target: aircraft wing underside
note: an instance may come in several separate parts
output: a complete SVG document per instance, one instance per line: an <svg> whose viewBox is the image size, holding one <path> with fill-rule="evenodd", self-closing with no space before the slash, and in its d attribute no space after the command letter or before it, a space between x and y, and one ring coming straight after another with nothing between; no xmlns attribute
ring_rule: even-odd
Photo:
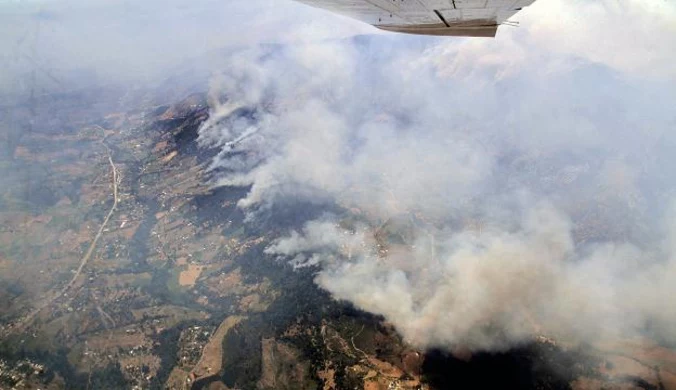
<svg viewBox="0 0 676 390"><path fill-rule="evenodd" d="M536 0L296 0L303 3L328 10L360 20L384 30L413 34L480 37L494 37L498 27L523 8L532 4Z"/></svg>

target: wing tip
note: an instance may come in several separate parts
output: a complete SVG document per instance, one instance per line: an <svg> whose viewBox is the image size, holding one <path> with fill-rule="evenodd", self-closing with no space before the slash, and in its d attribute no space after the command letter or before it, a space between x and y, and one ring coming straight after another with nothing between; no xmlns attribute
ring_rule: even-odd
<svg viewBox="0 0 676 390"><path fill-rule="evenodd" d="M420 35L443 36L474 37L482 37L493 38L496 36L498 27L497 25L483 26L476 26L450 27L433 25L435 26L390 26L376 25L376 27L382 30L399 33Z"/></svg>

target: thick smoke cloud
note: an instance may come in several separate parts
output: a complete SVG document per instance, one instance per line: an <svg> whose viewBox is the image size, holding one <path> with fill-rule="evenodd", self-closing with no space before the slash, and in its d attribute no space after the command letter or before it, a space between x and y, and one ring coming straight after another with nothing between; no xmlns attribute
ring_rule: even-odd
<svg viewBox="0 0 676 390"><path fill-rule="evenodd" d="M291 201L340 205L346 212L322 217L272 243L266 252L298 266L318 266L317 283L338 298L387 318L409 341L421 347L465 347L474 350L501 350L543 334L576 343L643 335L675 343L676 312L669 302L676 292L676 266L671 205L674 199L673 149L674 103L673 42L666 39L653 43L657 36L667 37L674 28L674 7L662 2L633 3L621 8L610 2L541 2L522 14L523 29L503 29L497 40L439 39L386 35L340 39L304 39L291 44L240 51L212 84L212 117L199 134L202 145L222 148L212 165L219 186L252 186L248 196L239 203L253 219ZM604 45L611 35L633 31L623 45Z"/></svg>
<svg viewBox="0 0 676 390"><path fill-rule="evenodd" d="M540 204L527 211L516 230L487 229L479 235L474 231L434 232L416 238L410 248L391 247L385 256L378 256L368 244L371 237L367 229L347 232L328 222L308 224L304 230L279 241L268 249L269 253L293 256L295 264L322 264L324 268L317 278L318 284L333 293L336 298L349 300L360 308L382 314L397 327L407 340L420 347L459 347L481 350L505 349L541 334L568 342L596 342L643 334L649 321L653 331L664 340L674 340L673 324L676 319L669 298L674 292L673 280L675 267L672 254L661 260L652 259L651 255L628 243L603 243L587 251L576 248L572 239L570 219L549 205ZM313 253L310 258L298 253Z"/></svg>

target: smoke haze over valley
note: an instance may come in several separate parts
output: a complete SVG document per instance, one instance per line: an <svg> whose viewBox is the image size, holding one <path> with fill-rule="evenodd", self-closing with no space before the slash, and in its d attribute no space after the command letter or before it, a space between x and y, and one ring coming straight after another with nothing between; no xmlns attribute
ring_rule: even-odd
<svg viewBox="0 0 676 390"><path fill-rule="evenodd" d="M293 362L287 383L300 383L295 375L325 384L333 382L319 374L332 371L348 387L350 367L367 366L360 378L368 382L375 357L383 358L395 339L403 345L391 359L401 362L401 372L423 381L423 353L438 350L462 361L467 356L500 356L536 343L574 351L582 345L629 356L626 344L670 350L676 347L676 83L676 4L660 0L539 0L515 16L521 27L503 25L495 39L422 37L391 33L291 1L274 0L0 1L0 174L0 215L9 227L0 229L0 280L9 287L1 287L0 326L0 389L6 345L24 345L10 336L33 323L79 345L67 358L73 382L91 380L92 368L113 366L130 376L107 352L108 341L89 342L89 337L131 339L132 352L151 356L137 376L156 387L221 380L229 388L275 388L283 362ZM663 389L676 387L675 356L654 370ZM43 251L52 263L39 278L19 266L40 260ZM77 337L49 328L63 317ZM173 367L178 356L187 356L192 365ZM88 246L98 228L101 244ZM199 341L204 349L185 351Z"/></svg>

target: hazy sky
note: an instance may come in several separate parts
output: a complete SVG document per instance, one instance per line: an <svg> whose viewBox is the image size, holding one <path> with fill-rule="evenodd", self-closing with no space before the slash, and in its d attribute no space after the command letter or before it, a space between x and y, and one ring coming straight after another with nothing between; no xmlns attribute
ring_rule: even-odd
<svg viewBox="0 0 676 390"><path fill-rule="evenodd" d="M311 26L314 20L327 17L324 13L291 1L279 0L205 0L199 1L177 0L152 0L144 1L100 0L94 1L72 0L57 1L35 0L31 1L0 1L0 63L4 69L0 77L0 88L16 87L22 77L35 68L63 76L69 70L94 70L102 80L146 80L166 76L174 66L214 50L229 46L250 45L263 42L292 40L299 25ZM341 37L341 29L350 34L367 31L366 26L338 19L331 28L331 36Z"/></svg>
<svg viewBox="0 0 676 390"><path fill-rule="evenodd" d="M348 19L286 0L153 0L141 1L107 0L90 1L78 0L0 0L0 63L4 68L0 78L0 86L6 89L18 83L17 77L36 67L58 74L70 69L96 68L96 72L105 79L142 79L158 75L180 62L228 45L246 45L270 41L287 42L303 40L312 41L366 33L379 33L376 29ZM520 28L503 27L496 41L451 39L473 47L466 50L464 56L481 55L481 48L488 45L492 52L484 61L526 61L530 57L550 53L580 57L652 78L675 77L673 38L676 32L676 11L673 3L661 0L595 1L585 0L540 0L513 18L522 23ZM513 52L509 45L515 37L529 41L539 50L537 54Z"/></svg>

